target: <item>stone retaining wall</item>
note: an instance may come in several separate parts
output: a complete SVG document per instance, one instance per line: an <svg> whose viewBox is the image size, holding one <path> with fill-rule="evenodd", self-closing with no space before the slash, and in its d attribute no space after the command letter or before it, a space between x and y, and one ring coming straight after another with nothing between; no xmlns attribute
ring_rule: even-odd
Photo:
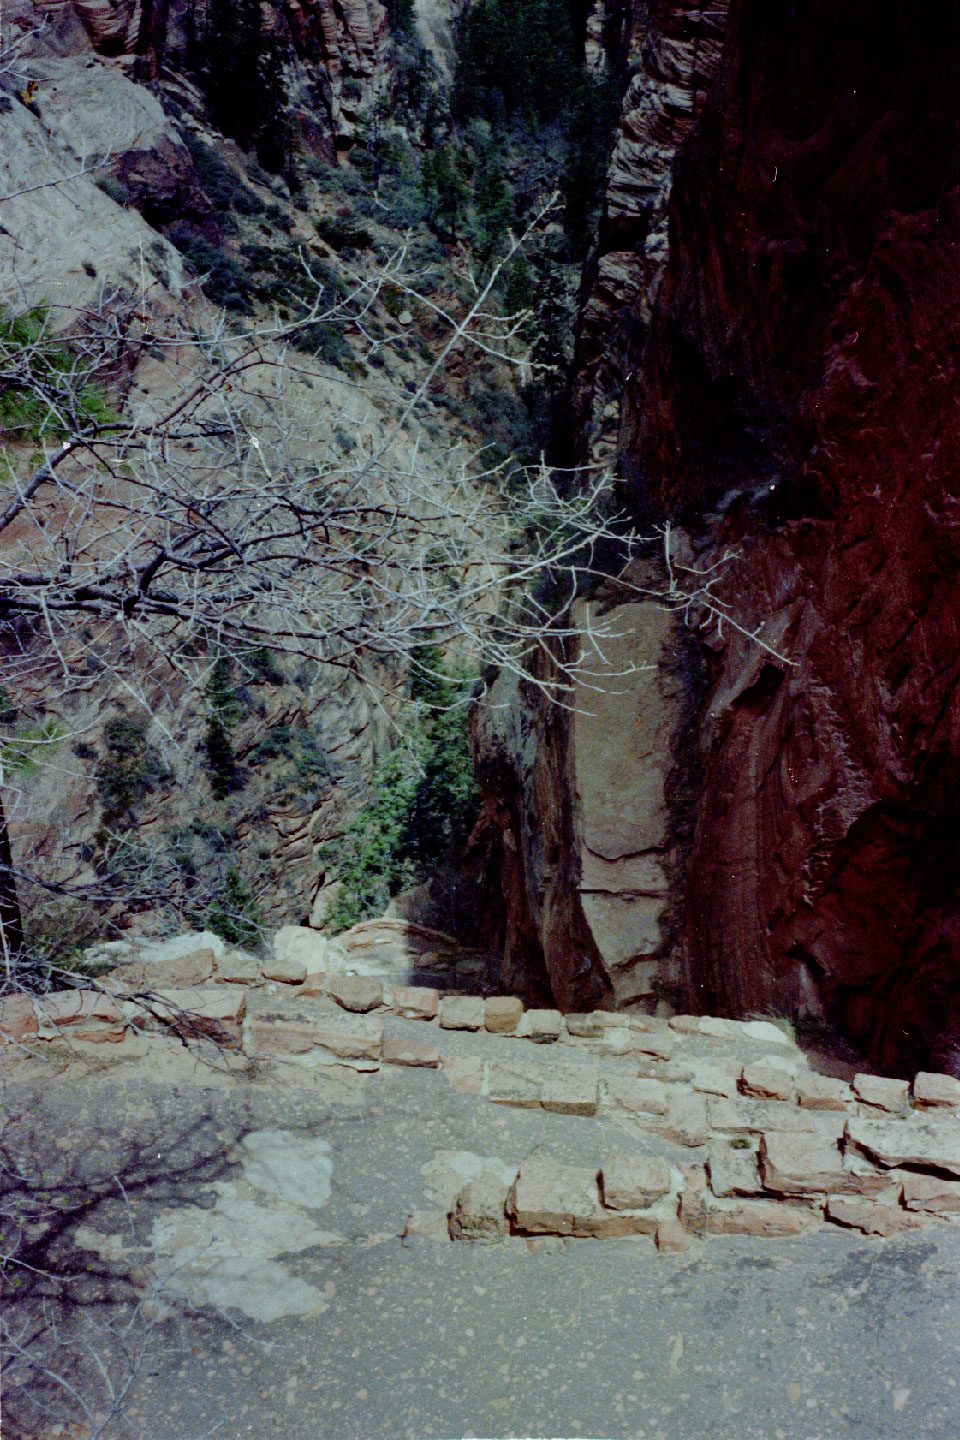
<svg viewBox="0 0 960 1440"><path fill-rule="evenodd" d="M812 1072L788 1035L767 1020L736 1022L711 1017L675 1016L669 1019L602 1011L579 1015L525 1008L515 997L458 995L423 986L386 986L375 976L317 974L204 947L113 972L101 989L60 991L40 997L10 996L0 1002L0 1042L26 1045L64 1035L78 1044L121 1042L129 1028L172 1031L182 1039L208 1038L262 1061L285 1060L375 1072L385 1065L439 1070L456 1089L487 1103L567 1115L613 1117L633 1134L656 1136L676 1147L676 1159L600 1152L592 1169L562 1165L540 1149L510 1174L472 1181L456 1197L442 1224L452 1239L490 1240L509 1233L597 1238L652 1234L663 1251L683 1248L693 1236L740 1234L794 1237L829 1223L881 1236L960 1215L960 1080L924 1071L909 1082L863 1073L846 1080ZM270 1014L248 1012L248 995L256 992L323 1001L323 1014ZM387 1016L417 1021L416 1034L384 1035ZM485 1053L456 1054L456 1035L472 1035ZM737 1053L775 1047L775 1053L740 1064Z"/></svg>

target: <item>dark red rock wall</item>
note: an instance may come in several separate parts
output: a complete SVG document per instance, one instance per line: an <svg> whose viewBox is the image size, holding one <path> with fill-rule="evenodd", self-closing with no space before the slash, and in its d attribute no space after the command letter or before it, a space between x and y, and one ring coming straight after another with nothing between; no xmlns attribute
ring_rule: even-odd
<svg viewBox="0 0 960 1440"><path fill-rule="evenodd" d="M960 200L958 193L960 65L955 5L822 0L735 0L719 80L677 158L670 209L669 256L639 368L625 396L620 449L636 504L685 518L715 546L736 540L745 557L728 571L727 594L747 627L763 622L790 665L735 637L713 647L712 682L698 736L704 776L689 862L685 944L686 1003L721 1011L818 1004L889 1069L955 1065L960 1045Z"/></svg>

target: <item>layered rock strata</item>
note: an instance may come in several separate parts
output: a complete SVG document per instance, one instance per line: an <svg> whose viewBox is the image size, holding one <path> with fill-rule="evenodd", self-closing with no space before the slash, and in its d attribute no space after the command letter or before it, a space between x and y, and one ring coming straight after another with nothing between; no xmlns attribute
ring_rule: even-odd
<svg viewBox="0 0 960 1440"><path fill-rule="evenodd" d="M662 0L645 7L602 0L591 10L587 25L586 53L596 66L601 58L613 74L630 74L610 165L597 253L588 266L578 324L573 398L581 457L594 463L612 462L620 423L619 397L625 382L640 360L647 326L667 255L667 230L674 157L697 116L719 64L727 12L727 0L701 4L691 0Z"/></svg>
<svg viewBox="0 0 960 1440"><path fill-rule="evenodd" d="M487 938L504 950L503 983L525 993L551 994L563 1010L650 1001L669 982L667 873L671 855L665 787L674 701L660 663L673 625L667 612L651 602L632 602L604 611L592 604L578 607L577 619L585 631L575 683L561 708L534 686L521 686L502 676L474 718L474 748L487 802L473 842L476 849L484 846L492 913L500 919L499 930Z"/></svg>
<svg viewBox="0 0 960 1440"><path fill-rule="evenodd" d="M837 1022L887 1070L956 1069L960 1034L960 922L955 818L960 800L959 653L956 597L960 360L960 230L958 61L943 52L943 6L879 26L863 2L837 9L810 0L785 12L745 0L734 10L722 76L678 159L670 206L670 252L641 365L627 387L621 441L640 506L699 517L709 545L736 545L743 558L725 589L742 624L773 639L779 658L734 635L709 652L712 681L698 734L703 786L687 873L686 981L688 1002L737 1014L755 1007L808 1008Z"/></svg>

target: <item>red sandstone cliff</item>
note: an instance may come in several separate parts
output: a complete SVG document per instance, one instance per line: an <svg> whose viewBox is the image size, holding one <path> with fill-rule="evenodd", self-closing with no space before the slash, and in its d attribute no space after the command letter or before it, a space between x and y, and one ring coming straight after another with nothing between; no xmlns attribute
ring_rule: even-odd
<svg viewBox="0 0 960 1440"><path fill-rule="evenodd" d="M887 1069L957 1068L960 1040L960 320L959 64L949 4L909 7L803 0L789 6L733 0L720 57L721 12L663 0L652 6L639 72L628 90L600 243L600 259L585 279L575 395L583 455L617 468L636 513L685 521L705 562L734 541L742 556L727 572L727 597L748 629L762 622L783 660L734 635L687 638L687 693L659 759L673 811L654 847L674 878L660 937L680 969L660 972L685 1007L738 1014L766 1007L833 1020ZM551 933L543 889L528 884L516 929L535 934L560 977L578 936ZM559 808L519 767L501 791L531 831ZM552 765L556 786L570 786L570 762Z"/></svg>
<svg viewBox="0 0 960 1440"><path fill-rule="evenodd" d="M745 554L735 578L743 619L779 621L791 666L768 662L740 643L718 652L699 737L704 777L686 883L685 977L687 998L726 1011L795 1004L803 990L887 1067L950 1063L960 1034L960 591L960 192L958 186L960 72L948 5L875 7L859 0L840 6L809 0L785 8L743 0L733 6L722 77L677 160L670 206L670 251L642 363L627 389L621 444L637 494L656 509L708 520L715 539L736 538Z"/></svg>

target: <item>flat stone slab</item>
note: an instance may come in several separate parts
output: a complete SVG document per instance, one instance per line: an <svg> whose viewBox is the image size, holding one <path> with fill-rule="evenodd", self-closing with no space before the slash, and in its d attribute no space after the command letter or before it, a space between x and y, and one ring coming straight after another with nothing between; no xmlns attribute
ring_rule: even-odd
<svg viewBox="0 0 960 1440"><path fill-rule="evenodd" d="M602 1204L596 1171L560 1164L545 1157L524 1161L508 1197L507 1211L515 1228L523 1233L563 1235L602 1239L654 1233L667 1212L665 1207L634 1211L622 1211L607 1208Z"/></svg>
<svg viewBox="0 0 960 1440"><path fill-rule="evenodd" d="M466 1056L441 1056L441 1071L459 1093L480 1095L484 1089L485 1069L484 1061L480 1057Z"/></svg>
<svg viewBox="0 0 960 1440"><path fill-rule="evenodd" d="M855 1097L851 1087L841 1080L832 1077L813 1074L805 1074L797 1077L796 1084L796 1092L799 1105L804 1108L823 1111L843 1111L853 1106Z"/></svg>
<svg viewBox="0 0 960 1440"><path fill-rule="evenodd" d="M315 1027L311 1024L279 1020L254 1019L250 1022L247 1041L250 1050L256 1055L281 1057L306 1053L314 1048L316 1042Z"/></svg>
<svg viewBox="0 0 960 1440"><path fill-rule="evenodd" d="M784 1195L803 1195L839 1192L846 1188L848 1178L839 1147L828 1138L816 1135L793 1134L780 1132L763 1132L760 1149L760 1164L765 1189Z"/></svg>
<svg viewBox="0 0 960 1440"><path fill-rule="evenodd" d="M655 1126L658 1132L678 1144L692 1147L706 1144L711 1135L706 1097L697 1093L680 1093L671 1096L666 1117Z"/></svg>
<svg viewBox="0 0 960 1440"><path fill-rule="evenodd" d="M654 1057L666 1061L671 1059L676 1049L677 1043L676 1036L668 1031L659 1032L630 1029L630 1052Z"/></svg>
<svg viewBox="0 0 960 1440"><path fill-rule="evenodd" d="M740 1092L749 1097L786 1101L792 1101L795 1091L794 1078L789 1072L760 1064L743 1066L739 1086Z"/></svg>
<svg viewBox="0 0 960 1440"><path fill-rule="evenodd" d="M379 1061L382 1049L383 1021L379 1017L363 1015L349 1017L331 1017L318 1022L314 1026L317 1046L335 1059Z"/></svg>
<svg viewBox="0 0 960 1440"><path fill-rule="evenodd" d="M393 988L391 994L391 1008L398 1014L406 1018L430 1021L437 1018L440 998L438 990L428 987L401 986Z"/></svg>
<svg viewBox="0 0 960 1440"><path fill-rule="evenodd" d="M679 1014L669 1018L667 1022L670 1029L680 1034L694 1035L699 1033L701 1016Z"/></svg>
<svg viewBox="0 0 960 1440"><path fill-rule="evenodd" d="M727 1197L738 1195L758 1195L762 1193L763 1186L759 1171L758 1154L751 1149L734 1149L727 1143L717 1142L711 1148L707 1164L711 1189L717 1197Z"/></svg>
<svg viewBox="0 0 960 1440"><path fill-rule="evenodd" d="M379 1065L383 1032L383 1021L376 1017L358 1016L348 1020L334 1017L312 1022L296 1022L283 1020L255 1019L250 1023L249 1038L254 1052L263 1055L283 1056L316 1052L316 1059L333 1062L363 1062L368 1065Z"/></svg>
<svg viewBox="0 0 960 1440"><path fill-rule="evenodd" d="M488 1070L488 1098L493 1103L526 1109L539 1108L541 1101L541 1078L528 1067L490 1064Z"/></svg>
<svg viewBox="0 0 960 1440"><path fill-rule="evenodd" d="M755 1100L744 1098L731 1101L711 1098L708 1102L711 1129L737 1134L760 1134L767 1130L828 1135L837 1141L842 1136L845 1123L844 1114L807 1110L787 1102Z"/></svg>
<svg viewBox="0 0 960 1440"><path fill-rule="evenodd" d="M669 1107L670 1093L669 1087L661 1081L627 1076L611 1076L606 1081L608 1098L612 1104L630 1113L636 1113L666 1116Z"/></svg>
<svg viewBox="0 0 960 1440"><path fill-rule="evenodd" d="M535 1043L554 1043L558 1041L564 1029L564 1019L559 1011L550 1009L532 1009L525 1012L517 1030L518 1034Z"/></svg>
<svg viewBox="0 0 960 1440"><path fill-rule="evenodd" d="M265 959L260 968L265 980L291 985L297 985L304 981L308 973L306 961L296 955L274 954Z"/></svg>
<svg viewBox="0 0 960 1440"><path fill-rule="evenodd" d="M603 1035L605 1028L605 1012L587 1012L585 1013L572 1013L565 1016L565 1024L568 1035L575 1038L590 1039L598 1039Z"/></svg>
<svg viewBox="0 0 960 1440"><path fill-rule="evenodd" d="M863 1073L856 1073L853 1079L853 1090L864 1103L894 1113L900 1112L906 1108L909 1098L909 1083L906 1081Z"/></svg>
<svg viewBox="0 0 960 1440"><path fill-rule="evenodd" d="M595 1115L599 1104L599 1070L593 1066L575 1066L560 1073L544 1076L540 1086L540 1104L546 1110L562 1114Z"/></svg>
<svg viewBox="0 0 960 1440"><path fill-rule="evenodd" d="M523 1002L518 998L510 996L487 997L484 1003L484 1028L491 1033L513 1033L521 1023L524 1011Z"/></svg>
<svg viewBox="0 0 960 1440"><path fill-rule="evenodd" d="M181 955L155 961L144 966L148 985L155 986L188 987L202 984L213 976L216 960L213 948L203 947Z"/></svg>
<svg viewBox="0 0 960 1440"><path fill-rule="evenodd" d="M672 1184L671 1169L662 1158L631 1155L618 1155L606 1159L602 1165L600 1174L603 1202L607 1208L622 1210L642 1210L654 1204L670 1192Z"/></svg>
<svg viewBox="0 0 960 1440"><path fill-rule="evenodd" d="M247 1003L247 992L244 986L223 984L209 989L174 989L159 991L153 996L149 1014L135 1003L127 1006L134 1025L138 1026L158 1021L179 1036L187 1038L205 1038L232 1046L240 1044Z"/></svg>
<svg viewBox="0 0 960 1440"><path fill-rule="evenodd" d="M438 1047L432 1044L410 1039L385 1036L382 1043L382 1059L385 1064L412 1067L437 1068L440 1063L440 1052Z"/></svg>
<svg viewBox="0 0 960 1440"><path fill-rule="evenodd" d="M37 1002L42 1022L58 1027L65 1027L93 1022L112 1023L122 1022L122 1014L116 1002L111 996L94 991L76 989L72 990L50 992L38 997Z"/></svg>
<svg viewBox="0 0 960 1440"><path fill-rule="evenodd" d="M10 1041L16 1043L38 1036L39 1023L31 999L24 995L10 995L0 1001L0 1044Z"/></svg>
<svg viewBox="0 0 960 1440"><path fill-rule="evenodd" d="M912 1090L915 1104L926 1107L947 1107L955 1109L960 1105L960 1081L950 1075L931 1072L918 1072L914 1079Z"/></svg>
<svg viewBox="0 0 960 1440"><path fill-rule="evenodd" d="M847 1119L845 1133L847 1142L884 1166L917 1166L946 1171L950 1174L960 1176L960 1122L952 1118L929 1118L915 1112L910 1118L889 1120L855 1117Z"/></svg>
<svg viewBox="0 0 960 1440"><path fill-rule="evenodd" d="M866 1233L885 1237L909 1229L915 1229L923 1223L919 1216L894 1205L875 1203L864 1199L840 1197L830 1197L827 1202L825 1212L827 1219L839 1225Z"/></svg>
<svg viewBox="0 0 960 1440"><path fill-rule="evenodd" d="M903 1203L908 1210L945 1214L960 1213L960 1181L952 1181L933 1175L904 1171L901 1175Z"/></svg>
<svg viewBox="0 0 960 1440"><path fill-rule="evenodd" d="M708 1207L706 1217L706 1230L709 1235L744 1235L771 1238L783 1238L805 1235L821 1227L821 1218L816 1211L767 1200L713 1200Z"/></svg>
<svg viewBox="0 0 960 1440"><path fill-rule="evenodd" d="M404 1244L418 1240L425 1240L445 1244L450 1241L449 1226L449 1218L445 1212L432 1209L415 1209L408 1215L401 1238Z"/></svg>
<svg viewBox="0 0 960 1440"><path fill-rule="evenodd" d="M216 962L215 979L217 983L224 984L257 985L263 982L258 960L253 956L240 951L232 951L227 953Z"/></svg>
<svg viewBox="0 0 960 1440"><path fill-rule="evenodd" d="M328 978L325 991L342 1008L353 1013L366 1013L383 1006L384 996L382 982L376 977L352 975L336 975Z"/></svg>
<svg viewBox="0 0 960 1440"><path fill-rule="evenodd" d="M544 1158L524 1161L509 1193L507 1209L516 1228L529 1234L592 1235L602 1208L596 1171L565 1165Z"/></svg>
<svg viewBox="0 0 960 1440"><path fill-rule="evenodd" d="M738 1035L737 1023L724 1018L707 1016L699 1019L697 1030L699 1034L715 1039L732 1040L736 1039Z"/></svg>
<svg viewBox="0 0 960 1440"><path fill-rule="evenodd" d="M439 1024L441 1028L452 1030L478 1031L484 1029L485 1017L485 1005L482 998L470 996L444 996L440 1002L439 1011Z"/></svg>
<svg viewBox="0 0 960 1440"><path fill-rule="evenodd" d="M737 1078L727 1071L711 1065L698 1065L691 1071L691 1080L694 1090L704 1094L733 1099L737 1093Z"/></svg>

